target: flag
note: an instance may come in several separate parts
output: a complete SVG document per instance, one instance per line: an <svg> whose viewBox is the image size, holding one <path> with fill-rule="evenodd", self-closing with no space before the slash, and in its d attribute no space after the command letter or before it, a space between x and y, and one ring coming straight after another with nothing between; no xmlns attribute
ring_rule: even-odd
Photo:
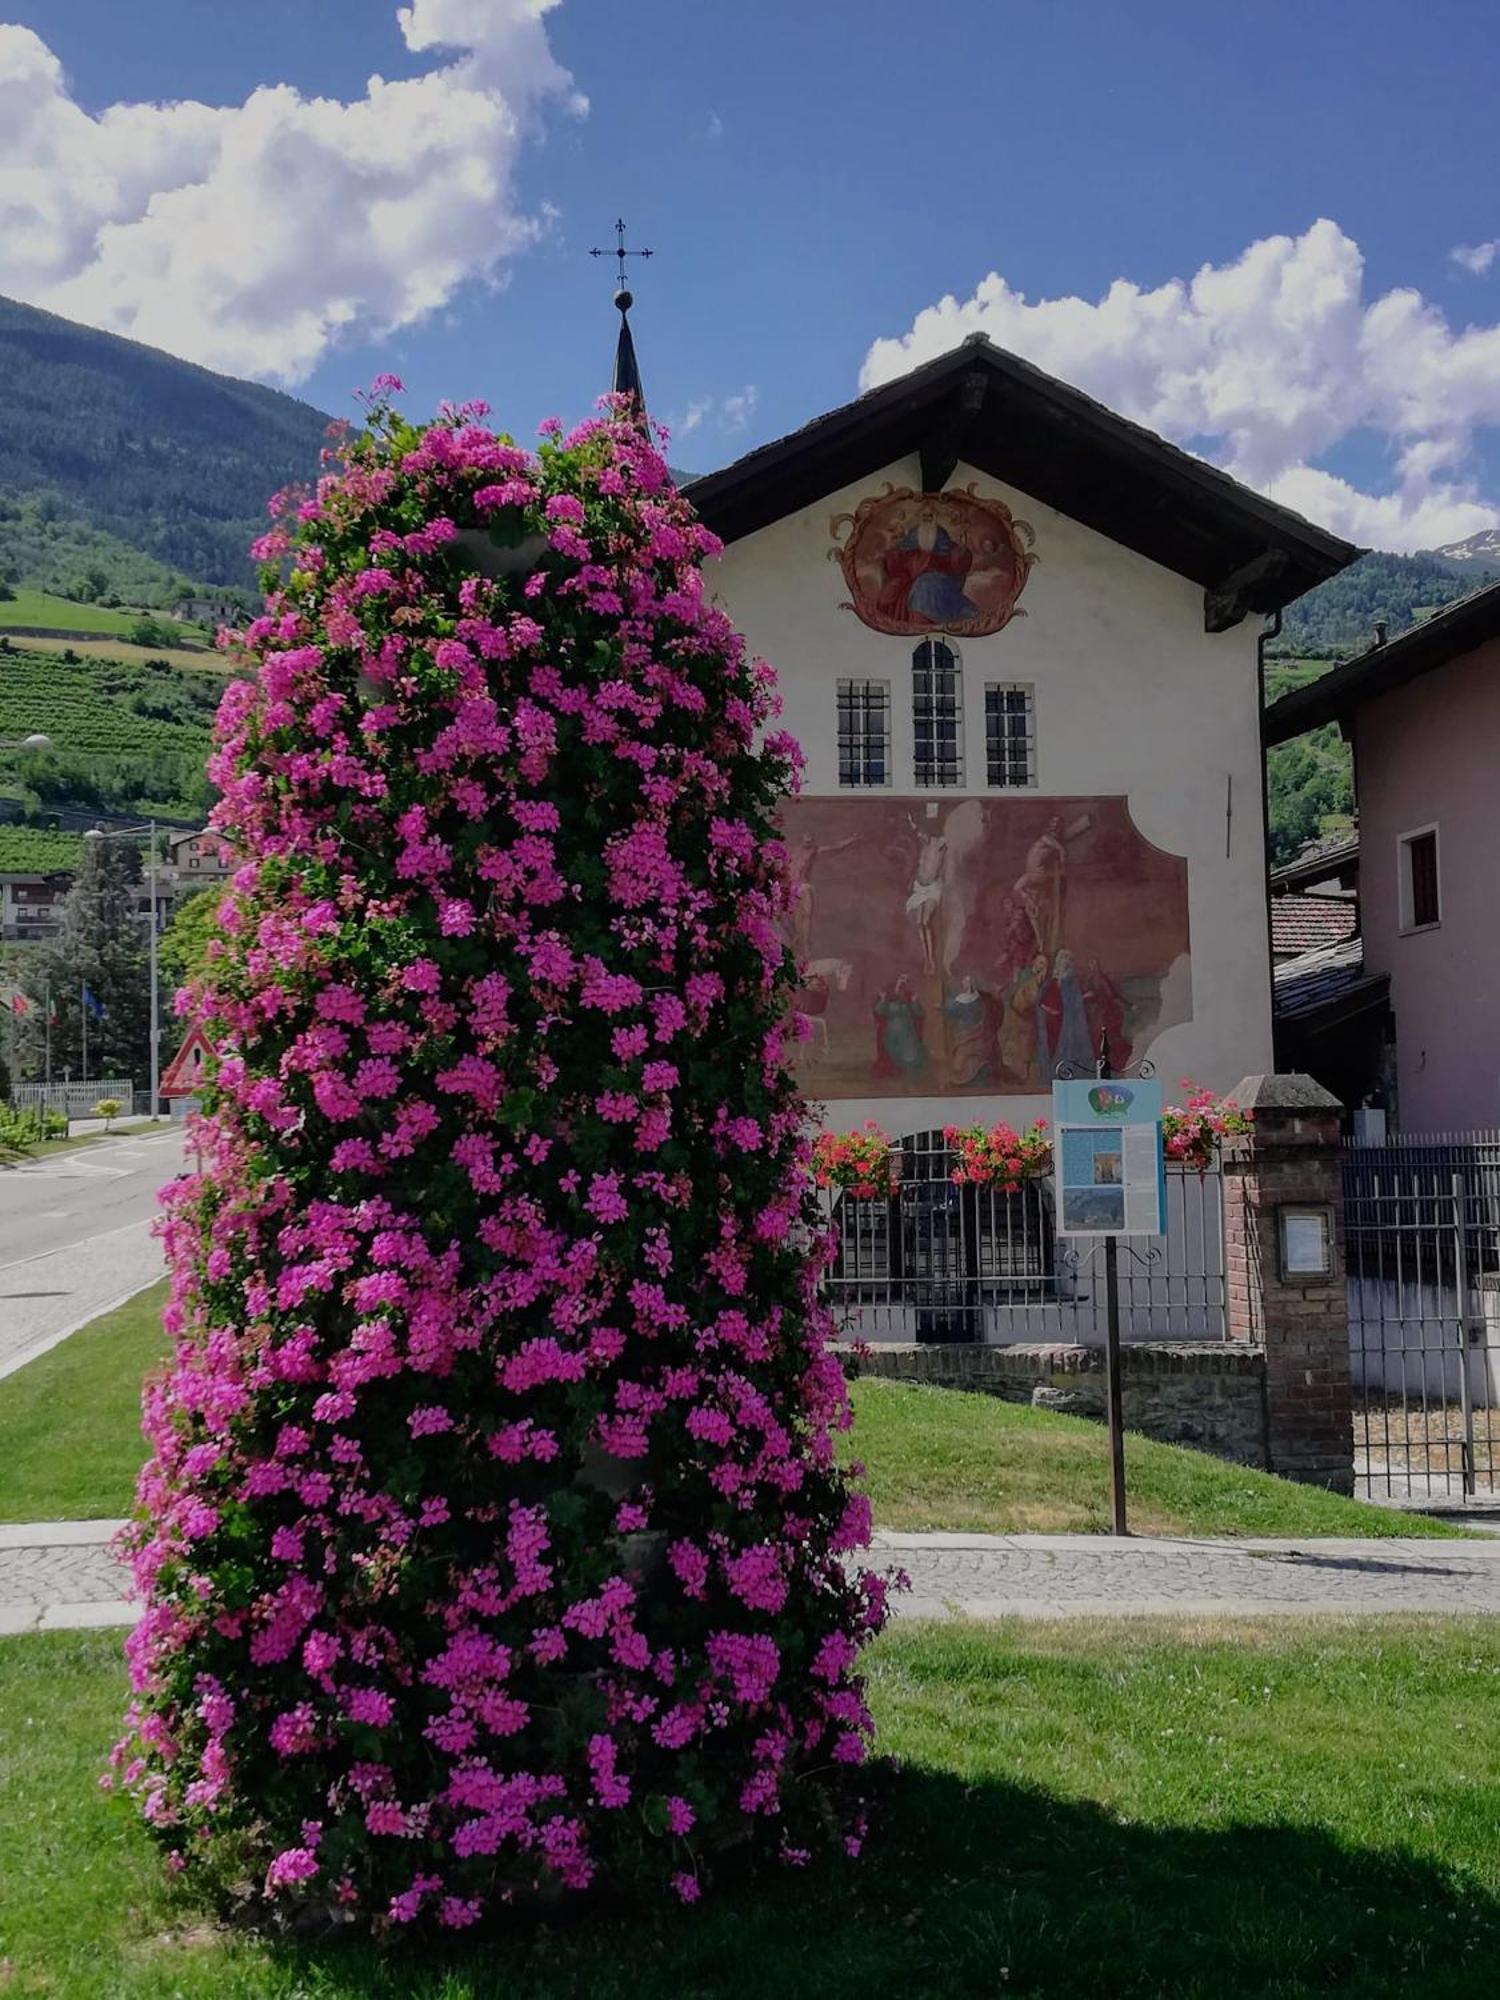
<svg viewBox="0 0 1500 2000"><path fill-rule="evenodd" d="M82 1003L95 1020L102 1020L106 1012L104 1004L89 988L86 983L82 987Z"/></svg>

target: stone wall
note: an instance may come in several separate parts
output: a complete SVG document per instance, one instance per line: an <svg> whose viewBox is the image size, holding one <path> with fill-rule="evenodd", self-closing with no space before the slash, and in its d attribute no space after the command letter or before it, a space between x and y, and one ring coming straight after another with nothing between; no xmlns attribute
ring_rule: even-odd
<svg viewBox="0 0 1500 2000"><path fill-rule="evenodd" d="M1160 1441L1191 1446L1229 1461L1267 1469L1265 1350L1247 1343L1179 1344L1132 1343L1122 1348L1122 1399L1126 1428ZM986 1393L1014 1402L1104 1421L1105 1414L1105 1357L1102 1349L1073 1345L883 1345L859 1350L859 1374Z"/></svg>

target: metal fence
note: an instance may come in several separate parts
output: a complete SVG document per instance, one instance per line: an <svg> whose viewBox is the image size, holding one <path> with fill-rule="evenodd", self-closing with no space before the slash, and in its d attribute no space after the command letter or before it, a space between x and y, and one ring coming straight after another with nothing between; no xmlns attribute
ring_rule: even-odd
<svg viewBox="0 0 1500 2000"><path fill-rule="evenodd" d="M1013 1192L959 1186L951 1179L956 1160L941 1132L926 1132L902 1140L900 1184L889 1198L866 1199L835 1190L823 1190L825 1212L838 1234L837 1250L824 1289L844 1338L876 1341L1104 1344L1103 1241L1056 1236L1050 1182L1032 1180ZM1167 1229L1164 1236L1121 1244L1121 1336L1128 1340L1216 1341L1226 1335L1222 1189L1217 1171L1201 1175L1173 1167L1167 1175Z"/></svg>
<svg viewBox="0 0 1500 2000"><path fill-rule="evenodd" d="M37 1083L13 1083L9 1099L17 1110L53 1110L71 1118L87 1118L92 1116L94 1106L105 1099L114 1099L120 1102L123 1112L133 1109L134 1093L131 1078L108 1078L49 1084Z"/></svg>
<svg viewBox="0 0 1500 2000"><path fill-rule="evenodd" d="M1403 1500L1500 1500L1500 1132L1398 1136L1376 1145L1351 1145L1344 1158L1345 1214L1357 1490L1370 1497Z"/></svg>

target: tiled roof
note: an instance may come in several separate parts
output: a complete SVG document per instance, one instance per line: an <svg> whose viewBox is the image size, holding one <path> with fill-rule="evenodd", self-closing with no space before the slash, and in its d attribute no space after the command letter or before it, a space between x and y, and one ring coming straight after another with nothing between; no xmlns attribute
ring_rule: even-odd
<svg viewBox="0 0 1500 2000"><path fill-rule="evenodd" d="M1286 894L1273 897L1271 904L1272 947L1275 958L1279 960L1317 949L1342 944L1354 936L1358 912L1352 899L1327 896Z"/></svg>
<svg viewBox="0 0 1500 2000"><path fill-rule="evenodd" d="M1354 935L1342 943L1312 950L1274 965L1274 1011L1279 1022L1307 1027L1317 1026L1317 1016L1326 1015L1332 1020L1379 1001L1388 990L1390 975L1365 971L1362 938Z"/></svg>

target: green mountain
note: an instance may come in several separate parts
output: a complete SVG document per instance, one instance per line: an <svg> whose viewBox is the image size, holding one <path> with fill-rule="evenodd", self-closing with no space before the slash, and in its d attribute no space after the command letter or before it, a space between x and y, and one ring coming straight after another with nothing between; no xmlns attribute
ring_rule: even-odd
<svg viewBox="0 0 1500 2000"><path fill-rule="evenodd" d="M1281 634L1267 650L1272 657L1333 660L1351 657L1374 643L1376 622L1384 621L1391 639L1449 603L1494 579L1494 573L1479 562L1458 573L1440 554L1396 555L1373 551L1285 609Z"/></svg>
<svg viewBox="0 0 1500 2000"><path fill-rule="evenodd" d="M0 431L0 566L13 581L70 594L81 580L91 594L137 604L164 604L186 582L214 585L254 583L246 547L266 524L265 502L283 485L315 479L328 418L314 408L278 391L216 374L132 341L0 298L0 376L5 386Z"/></svg>

